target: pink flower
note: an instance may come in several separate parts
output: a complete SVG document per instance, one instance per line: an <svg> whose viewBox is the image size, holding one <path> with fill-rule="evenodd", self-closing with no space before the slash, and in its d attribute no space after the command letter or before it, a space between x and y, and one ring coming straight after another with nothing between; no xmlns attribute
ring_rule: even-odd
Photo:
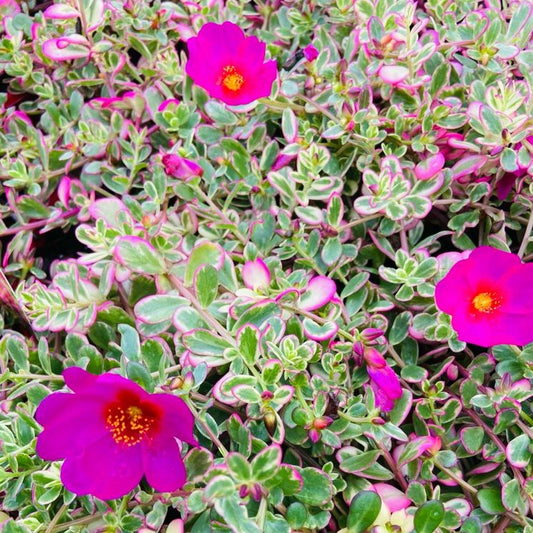
<svg viewBox="0 0 533 533"><path fill-rule="evenodd" d="M402 396L402 390L398 376L388 364L382 355L374 348L367 347L364 351L364 358L367 364L367 371L370 378L370 385L374 393L376 400L376 405L383 411L389 411L394 408L395 401Z"/></svg>
<svg viewBox="0 0 533 533"><path fill-rule="evenodd" d="M266 45L255 37L247 37L240 27L230 22L225 22L222 24L208 23L203 26L196 37L190 38L187 42L189 53L189 59L186 65L186 71L196 84L205 89L212 97L217 98L230 105L238 105L247 104L260 98L269 96L274 82L277 76L277 68L275 60L264 63Z"/></svg>
<svg viewBox="0 0 533 533"><path fill-rule="evenodd" d="M311 62L315 60L318 57L319 53L318 49L312 44L308 44L303 50L303 53L307 61Z"/></svg>
<svg viewBox="0 0 533 533"><path fill-rule="evenodd" d="M77 495L92 495L103 500L119 498L128 493L137 486L144 474L148 483L160 492L172 492L182 487L186 480L186 475L177 438L192 445L198 445L193 435L194 418L186 405L179 397L163 393L149 394L134 382L109 372L96 376L76 367L66 368L63 374L66 383L75 393L54 392L43 400L36 411L35 418L45 428L37 438L36 452L42 459L50 461L64 460L61 470L61 479L66 488Z"/></svg>
<svg viewBox="0 0 533 533"><path fill-rule="evenodd" d="M435 298L437 307L442 311L452 316L452 326L458 334L459 340L487 347L499 344L511 344L524 345L533 341L533 264L523 264L518 256L489 247L483 246L474 250L467 259L457 262L436 286Z"/></svg>
<svg viewBox="0 0 533 533"><path fill-rule="evenodd" d="M258 258L252 261L248 261L243 265L242 274L243 281L246 287L255 291L259 289L265 289L270 285L271 277L268 267L262 259Z"/></svg>
<svg viewBox="0 0 533 533"><path fill-rule="evenodd" d="M169 175L187 181L195 177L201 177L203 174L203 168L194 161L180 156L176 154L165 154L162 158L162 162L165 168L165 172Z"/></svg>

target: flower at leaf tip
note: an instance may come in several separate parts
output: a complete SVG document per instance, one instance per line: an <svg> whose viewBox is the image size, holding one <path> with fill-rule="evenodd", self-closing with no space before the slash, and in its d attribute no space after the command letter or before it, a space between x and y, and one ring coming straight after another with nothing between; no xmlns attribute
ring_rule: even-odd
<svg viewBox="0 0 533 533"><path fill-rule="evenodd" d="M502 344L524 345L533 341L533 264L524 264L517 255L486 246L482 246L472 251L468 258L455 263L448 273L436 286L435 299L438 309L450 315L453 329L457 332L459 340L486 347Z"/></svg>
<svg viewBox="0 0 533 533"><path fill-rule="evenodd" d="M37 437L36 452L44 460L53 461L64 460L61 470L61 480L67 489L79 496L91 495L106 501L122 497L138 485L144 475L148 483L158 492L172 492L182 487L187 479L181 455L180 441L199 446L193 435L194 418L184 401L174 395L165 393L148 393L133 381L109 372L99 375L94 375L78 367L70 367L63 372L65 383L75 393L55 392L46 397L40 404L35 414L36 421L45 428Z"/></svg>
<svg viewBox="0 0 533 533"><path fill-rule="evenodd" d="M396 400L402 396L402 388L398 377L394 371L388 364L384 358L375 348L367 347L364 351L364 358L367 364L367 372L370 378L370 385L374 393L376 400L376 406L383 411L387 412L393 409Z"/></svg>
<svg viewBox="0 0 533 533"><path fill-rule="evenodd" d="M222 24L210 23L204 24L196 37L190 38L187 42L189 57L185 70L195 83L207 91L211 96L231 105L242 105L250 103L260 98L269 96L273 84L277 77L277 66L275 60L264 62L265 57L266 45L254 36L246 36L240 27L228 21Z"/></svg>

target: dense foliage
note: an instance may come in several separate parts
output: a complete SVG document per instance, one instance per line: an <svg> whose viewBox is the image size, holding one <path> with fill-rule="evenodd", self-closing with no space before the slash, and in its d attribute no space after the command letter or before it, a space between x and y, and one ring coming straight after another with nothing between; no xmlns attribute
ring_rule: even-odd
<svg viewBox="0 0 533 533"><path fill-rule="evenodd" d="M533 532L533 414L532 409L533 345L500 344L531 341L533 302L528 263L533 261L533 98L533 3L529 1L291 0L222 1L70 0L55 4L1 0L0 49L0 237L2 248L0 343L0 526L3 533L121 531L276 533L303 532ZM174 492L158 492L145 480L122 498L106 501L69 492L60 479L61 461L44 461L35 451L41 428L34 411L50 393L67 392L62 372L73 365L98 376L111 371L138 383L149 395L162 392L181 398L195 418L194 438L180 444L188 482ZM520 334L468 337L472 322L456 319L453 290L459 302L467 290L462 273L499 272L499 262L480 261L480 247L501 250L523 277L498 284L521 299L504 317ZM225 67L224 91L212 70L224 65L224 50L208 51L197 33L206 23L232 21L253 41L233 33L245 49L266 43L265 63ZM489 288L470 296L474 320L484 320L501 299ZM250 101L228 97L257 75ZM435 299L435 286L454 268L446 282L446 311ZM278 70L269 98L261 95L273 72L273 60ZM197 56L187 68L190 38Z"/></svg>

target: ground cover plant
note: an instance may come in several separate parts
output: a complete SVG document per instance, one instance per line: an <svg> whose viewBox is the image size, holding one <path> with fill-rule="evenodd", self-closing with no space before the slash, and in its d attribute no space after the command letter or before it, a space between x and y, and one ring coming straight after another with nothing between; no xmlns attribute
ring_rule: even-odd
<svg viewBox="0 0 533 533"><path fill-rule="evenodd" d="M533 242L533 99L533 5L530 1L294 0L221 1L69 0L42 3L0 0L0 237L2 262L0 276L0 528L3 533L107 532L238 533L533 532Z"/></svg>

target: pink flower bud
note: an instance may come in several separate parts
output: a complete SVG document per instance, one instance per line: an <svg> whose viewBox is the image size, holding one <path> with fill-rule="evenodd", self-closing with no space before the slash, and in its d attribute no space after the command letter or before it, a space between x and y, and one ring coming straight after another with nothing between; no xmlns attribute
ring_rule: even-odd
<svg viewBox="0 0 533 533"><path fill-rule="evenodd" d="M187 181L196 177L201 177L203 174L203 170L201 166L196 163L196 162L180 156L176 154L165 154L162 158L162 162L165 168L165 172L169 175Z"/></svg>
<svg viewBox="0 0 533 533"><path fill-rule="evenodd" d="M318 57L319 53L317 49L313 44L308 44L303 50L304 55L306 59L310 62L315 60Z"/></svg>

